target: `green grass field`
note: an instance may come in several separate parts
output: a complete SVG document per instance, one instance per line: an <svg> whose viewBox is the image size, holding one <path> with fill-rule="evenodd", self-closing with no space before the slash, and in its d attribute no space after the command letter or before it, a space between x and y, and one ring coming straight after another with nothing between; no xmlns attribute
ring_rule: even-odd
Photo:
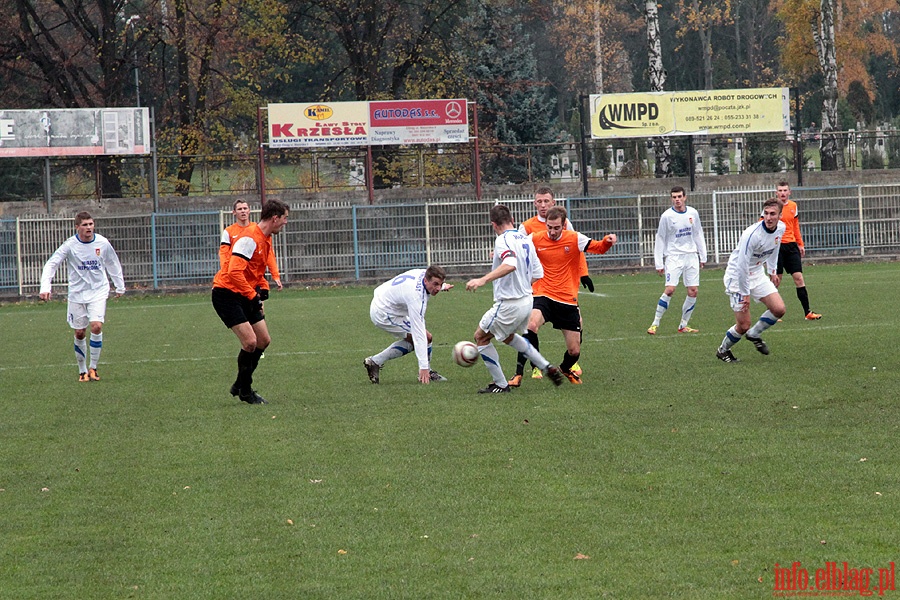
<svg viewBox="0 0 900 600"><path fill-rule="evenodd" d="M369 384L361 361L391 341L368 321L369 287L274 292L266 307L273 342L256 373L255 385L270 405L248 406L230 397L238 342L216 317L206 294L110 300L98 383L78 383L64 303L0 305L3 363L0 372L0 598L154 598L426 599L767 598L775 593L774 567L800 562L813 578L828 560L876 570L869 588L877 588L877 572L899 558L896 531L900 502L900 463L897 458L900 347L895 340L900 320L892 299L900 287L900 264L809 266L806 273L813 308L825 316L820 322L805 322L790 280L782 287L789 314L765 336L773 354L762 357L744 340L733 349L742 362L728 365L713 355L732 318L717 269L704 272L691 336L675 333L684 292L680 287L656 337L646 335L663 282L654 274L597 276L598 294L581 296L586 331L582 355L584 386L529 380L511 395L485 397L474 392L490 380L482 364L466 370L451 363L450 347L471 334L491 299L489 288L467 294L462 285L431 300L427 322L436 339L433 366L451 381L425 386L416 383L416 363L411 356L387 364L379 386ZM541 331L542 352L557 363L564 349L559 332ZM512 375L515 353L503 346L504 369Z"/></svg>

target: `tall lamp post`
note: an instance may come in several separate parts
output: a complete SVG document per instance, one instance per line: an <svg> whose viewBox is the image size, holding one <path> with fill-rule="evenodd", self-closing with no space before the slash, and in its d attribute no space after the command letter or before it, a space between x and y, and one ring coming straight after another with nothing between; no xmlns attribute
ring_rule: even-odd
<svg viewBox="0 0 900 600"><path fill-rule="evenodd" d="M130 28L132 33L132 38L134 45L133 51L134 55L134 79L136 99L136 106L141 107L139 70L137 62L137 40L134 28L134 22L140 20L140 15L131 15L126 21L126 28Z"/></svg>

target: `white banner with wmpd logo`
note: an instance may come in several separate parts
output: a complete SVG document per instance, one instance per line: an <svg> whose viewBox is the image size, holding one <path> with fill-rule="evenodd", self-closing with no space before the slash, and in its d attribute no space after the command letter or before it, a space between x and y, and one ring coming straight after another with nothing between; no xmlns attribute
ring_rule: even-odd
<svg viewBox="0 0 900 600"><path fill-rule="evenodd" d="M714 90L678 92L654 92L619 94L598 94L589 96L592 139L601 139L708 134L720 134L786 132L790 130L790 113L789 88L754 88L748 89Z"/></svg>

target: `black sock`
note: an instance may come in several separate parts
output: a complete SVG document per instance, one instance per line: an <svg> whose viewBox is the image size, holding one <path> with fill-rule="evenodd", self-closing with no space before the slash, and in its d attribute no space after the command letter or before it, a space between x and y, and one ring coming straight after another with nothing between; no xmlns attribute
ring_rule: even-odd
<svg viewBox="0 0 900 600"><path fill-rule="evenodd" d="M810 308L807 290L805 286L796 288L797 297L800 301L804 311L804 316L810 312Z"/></svg>
<svg viewBox="0 0 900 600"><path fill-rule="evenodd" d="M254 353L247 352L241 349L238 358L238 373L236 382L238 385L241 395L245 395L250 393L252 384L252 376L255 366L253 360Z"/></svg>
<svg viewBox="0 0 900 600"><path fill-rule="evenodd" d="M578 360L580 353L573 355L567 351L564 355L563 361L560 365L560 369L564 371L570 371L572 367Z"/></svg>

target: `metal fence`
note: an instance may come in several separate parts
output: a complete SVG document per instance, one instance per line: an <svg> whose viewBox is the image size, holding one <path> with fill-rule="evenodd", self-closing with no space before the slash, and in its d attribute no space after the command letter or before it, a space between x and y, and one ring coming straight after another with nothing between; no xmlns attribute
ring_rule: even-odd
<svg viewBox="0 0 900 600"><path fill-rule="evenodd" d="M452 278L486 271L494 236L488 220L489 207L498 201L509 205L517 222L533 216L532 196L516 196L485 200L437 201L423 204L379 205L332 204L292 206L289 225L276 239L275 247L283 282L372 282L411 268L437 263L449 269ZM222 228L231 221L230 211L161 213L97 218L97 231L109 238L120 255L128 288L164 289L209 285L218 267L218 247ZM892 257L900 253L900 184L794 189L793 197L799 204L808 260L873 256ZM588 257L590 270L653 267L654 240L660 214L670 206L668 194L613 197L571 198L562 200L576 229L595 238L614 231L620 240L607 255ZM42 266L53 251L75 231L71 218L36 217L0 220L0 295L27 296L37 294ZM711 264L724 263L738 240L741 231L759 217L763 201L773 195L771 190L731 190L690 194L688 202L700 212ZM56 292L65 290L66 276L63 266L55 277Z"/></svg>

